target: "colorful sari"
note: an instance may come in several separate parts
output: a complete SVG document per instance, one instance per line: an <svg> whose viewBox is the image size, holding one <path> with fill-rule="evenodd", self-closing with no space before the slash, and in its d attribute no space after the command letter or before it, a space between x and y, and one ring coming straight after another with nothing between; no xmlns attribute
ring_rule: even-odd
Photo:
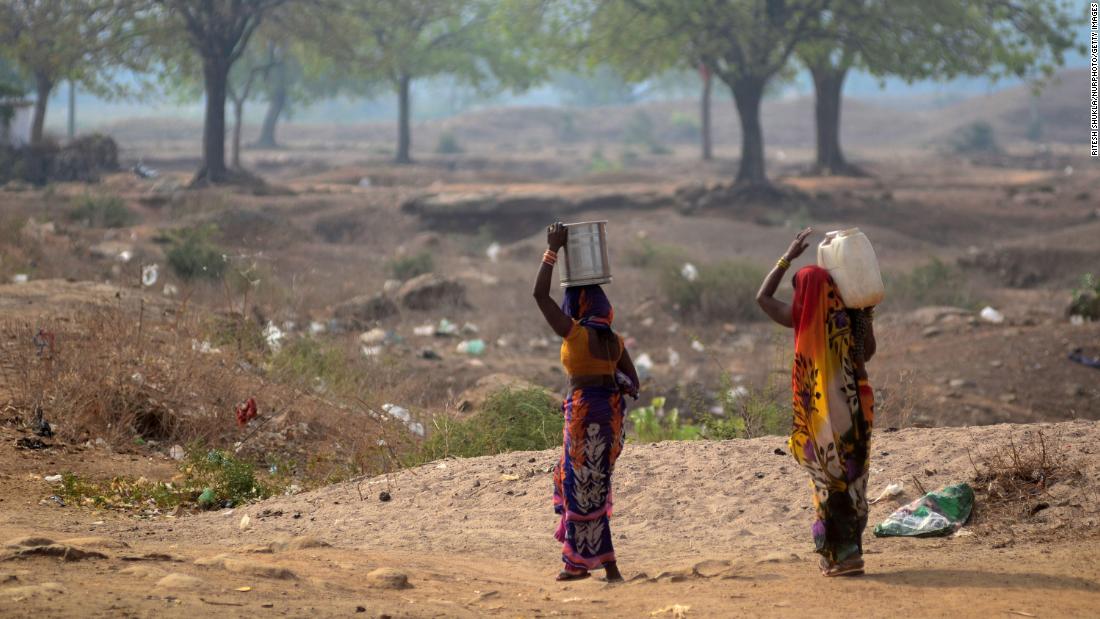
<svg viewBox="0 0 1100 619"><path fill-rule="evenodd" d="M615 368L623 350L621 339L610 330L614 311L598 285L566 289L562 310L574 320L573 329L562 343L562 361L572 380L582 376L591 386L571 386L569 397L563 403L564 423L562 456L554 471L554 509L561 517L554 537L563 544L562 557L566 566L574 570L593 570L615 560L609 521L612 511L611 478L615 463L623 447L623 425L626 407L624 398L614 381Z"/></svg>
<svg viewBox="0 0 1100 619"><path fill-rule="evenodd" d="M813 487L816 518L812 530L817 552L834 564L862 555L862 535L867 523L868 506L866 492L869 468L869 446L873 421L873 392L867 380L863 378L855 356L851 320L827 271L815 266L802 268L795 276L795 294L792 310L796 342L792 381L794 420L789 446L798 463L810 473Z"/></svg>

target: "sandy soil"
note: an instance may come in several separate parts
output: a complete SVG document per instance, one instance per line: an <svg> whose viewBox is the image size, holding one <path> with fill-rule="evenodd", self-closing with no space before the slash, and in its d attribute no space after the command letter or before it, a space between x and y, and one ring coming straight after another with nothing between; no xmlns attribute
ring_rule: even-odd
<svg viewBox="0 0 1100 619"><path fill-rule="evenodd" d="M143 521L32 499L49 494L49 485L28 471L51 471L92 454L64 449L55 454L17 452L3 447L5 504L0 514L0 537L38 536L107 555L73 562L43 557L0 561L0 613L42 616L181 616L203 611L241 617L269 610L287 616L343 616L361 606L374 616L661 616L675 616L677 606L690 617L719 617L739 613L769 616L797 615L812 607L822 616L898 616L1081 616L1100 602L1100 565L1091 558L1100 549L1098 489L1100 424L1092 421L1055 424L878 432L874 441L871 488L874 493L893 480L906 483L906 494L872 506L872 524L918 494L915 479L928 488L973 478L972 460L1011 440L1023 446L1040 431L1064 465L1081 472L1054 483L1040 499L1050 506L1029 517L1019 505L994 507L981 499L969 525L953 538L919 540L867 538L868 576L860 580L828 581L817 575L808 536L811 514L805 480L777 437L744 441L628 445L616 471L615 542L628 584L611 587L597 579L564 585L551 581L558 560L548 493L553 452L532 452L438 463L204 516ZM390 589L369 573L380 568L398 569L408 580L408 588ZM119 462L123 472L134 458L95 454ZM393 496L387 503L377 499L383 489Z"/></svg>

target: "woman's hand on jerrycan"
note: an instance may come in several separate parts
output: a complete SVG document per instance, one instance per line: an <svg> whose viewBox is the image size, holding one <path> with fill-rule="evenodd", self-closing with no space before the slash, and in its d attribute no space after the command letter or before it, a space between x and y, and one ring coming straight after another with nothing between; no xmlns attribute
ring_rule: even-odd
<svg viewBox="0 0 1100 619"><path fill-rule="evenodd" d="M798 257L802 255L809 245L807 239L813 232L813 227L807 227L798 233L796 237L789 247L784 257L789 262L794 262Z"/></svg>
<svg viewBox="0 0 1100 619"><path fill-rule="evenodd" d="M567 243L568 231L562 222L558 221L548 226L547 233L547 242L549 249L556 252Z"/></svg>

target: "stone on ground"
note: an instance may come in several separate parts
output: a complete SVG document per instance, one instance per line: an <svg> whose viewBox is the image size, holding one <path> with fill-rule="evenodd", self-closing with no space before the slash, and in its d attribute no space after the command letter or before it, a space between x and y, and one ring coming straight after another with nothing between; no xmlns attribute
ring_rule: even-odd
<svg viewBox="0 0 1100 619"><path fill-rule="evenodd" d="M385 589L403 589L409 587L408 578L405 573L395 569L383 567L375 569L367 574L367 582L371 587Z"/></svg>

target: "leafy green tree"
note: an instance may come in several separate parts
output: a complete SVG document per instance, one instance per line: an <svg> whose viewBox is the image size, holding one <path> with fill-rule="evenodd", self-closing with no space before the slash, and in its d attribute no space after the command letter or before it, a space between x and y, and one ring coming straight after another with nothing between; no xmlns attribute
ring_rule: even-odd
<svg viewBox="0 0 1100 619"><path fill-rule="evenodd" d="M651 67L655 70L698 63L704 66L731 90L738 113L742 133L741 157L735 184L742 190L771 191L766 174L760 108L769 82L783 72L798 44L818 35L820 15L831 5L831 0L588 0L581 9L589 12L591 26L580 34L587 37L589 52L607 57L617 64Z"/></svg>
<svg viewBox="0 0 1100 619"><path fill-rule="evenodd" d="M415 80L447 74L458 80L485 89L523 89L539 77L540 73L527 54L521 30L532 16L512 13L510 3L487 0L350 0L328 30L329 43L322 49L363 81L383 81L392 88L398 99L398 126L396 163L411 163L411 127L412 84Z"/></svg>
<svg viewBox="0 0 1100 619"><path fill-rule="evenodd" d="M1066 2L1055 0L923 0L917 3L906 0L835 0L832 9L817 16L817 36L800 44L796 52L799 60L807 67L814 81L817 154L815 172L830 175L860 175L863 171L847 162L839 144L841 97L845 77L855 67L880 77L897 76L909 81L932 78L949 79L962 75L1023 76L1038 73L1048 75L1063 62L1064 53L1073 46L1073 15Z"/></svg>
<svg viewBox="0 0 1100 619"><path fill-rule="evenodd" d="M188 58L197 59L201 66L205 96L202 164L193 181L194 185L217 184L242 180L242 174L231 173L226 164L225 151L226 124L225 111L231 72L248 48L249 42L264 20L279 8L293 3L300 10L307 10L306 0L151 0L156 10L152 16L155 21L162 54L169 64Z"/></svg>
<svg viewBox="0 0 1100 619"><path fill-rule="evenodd" d="M22 74L33 83L35 102L31 140L36 143L42 141L49 97L58 83L67 79L80 83L93 92L106 95L113 87L105 69L113 65L136 61L137 57L131 54L136 38L128 0L6 0L0 4L0 51L15 63Z"/></svg>

